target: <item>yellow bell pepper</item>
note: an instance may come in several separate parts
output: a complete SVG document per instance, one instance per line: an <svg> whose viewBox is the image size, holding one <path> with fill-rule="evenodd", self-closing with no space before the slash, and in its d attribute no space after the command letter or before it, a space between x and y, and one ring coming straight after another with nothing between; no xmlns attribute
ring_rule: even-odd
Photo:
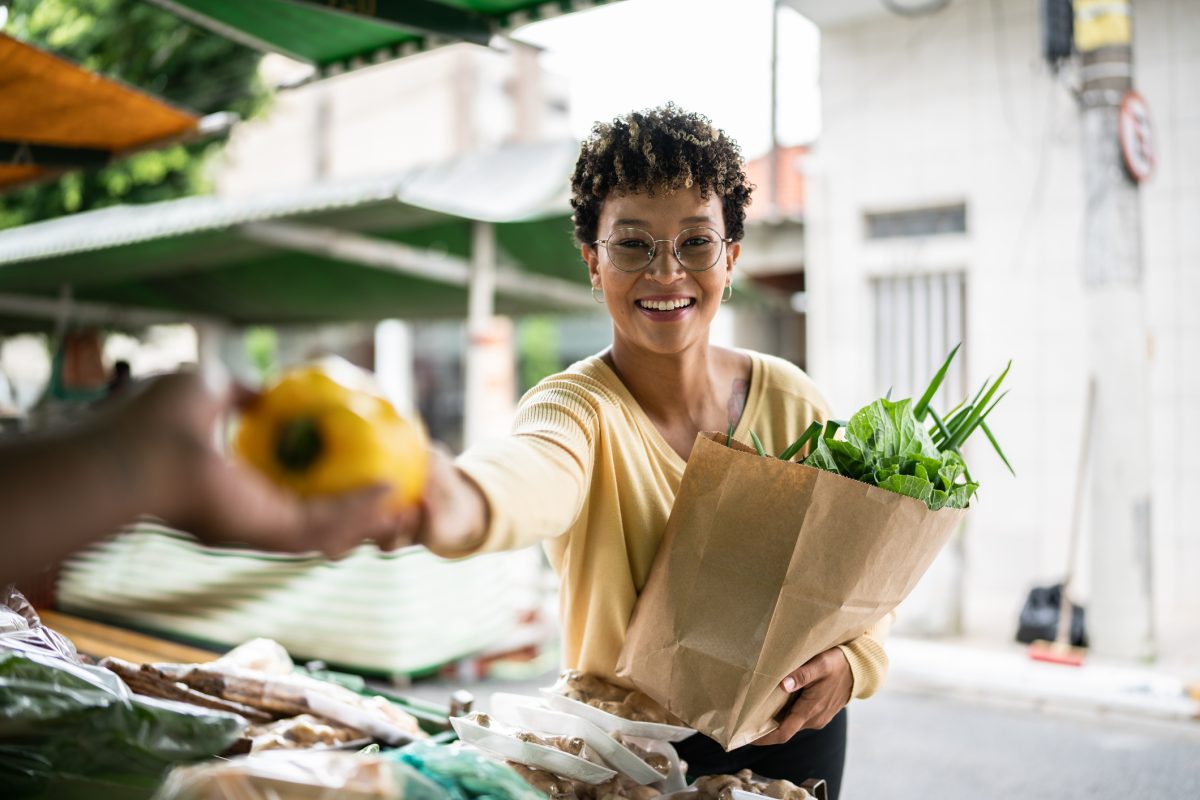
<svg viewBox="0 0 1200 800"><path fill-rule="evenodd" d="M380 483L390 483L395 487L387 502L396 511L418 503L424 488L429 462L428 438L419 420L402 417L380 391L370 374L341 359L331 358L287 371L243 413L234 441L234 452L277 484L305 496L337 494Z"/></svg>

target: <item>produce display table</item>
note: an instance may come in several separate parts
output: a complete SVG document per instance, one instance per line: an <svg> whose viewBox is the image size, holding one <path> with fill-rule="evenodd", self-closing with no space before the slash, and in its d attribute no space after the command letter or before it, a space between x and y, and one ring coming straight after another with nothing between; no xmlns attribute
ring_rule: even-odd
<svg viewBox="0 0 1200 800"><path fill-rule="evenodd" d="M42 623L70 639L80 653L96 658L111 656L137 663L169 662L178 663L206 663L214 660L220 655L212 651L177 643L118 627L85 619L71 614L46 610L38 612Z"/></svg>

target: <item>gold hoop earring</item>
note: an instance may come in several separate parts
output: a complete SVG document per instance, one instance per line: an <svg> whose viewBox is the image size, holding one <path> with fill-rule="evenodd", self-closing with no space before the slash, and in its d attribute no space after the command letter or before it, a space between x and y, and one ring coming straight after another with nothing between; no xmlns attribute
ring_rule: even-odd
<svg viewBox="0 0 1200 800"><path fill-rule="evenodd" d="M592 286L591 291L592 298L595 302L602 305L605 301L603 293L597 286Z"/></svg>
<svg viewBox="0 0 1200 800"><path fill-rule="evenodd" d="M723 303L727 302L731 299L733 291L731 284L726 284L722 295L721 302Z"/></svg>

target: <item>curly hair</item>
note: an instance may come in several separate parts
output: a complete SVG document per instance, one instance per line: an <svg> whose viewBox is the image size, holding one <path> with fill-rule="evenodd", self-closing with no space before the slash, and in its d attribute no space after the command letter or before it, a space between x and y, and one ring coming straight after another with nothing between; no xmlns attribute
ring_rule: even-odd
<svg viewBox="0 0 1200 800"><path fill-rule="evenodd" d="M727 237L739 242L743 237L746 212L754 186L748 182L740 150L735 142L703 115L682 110L672 102L660 107L632 112L609 123L597 123L584 142L571 180L573 217L576 238L582 244L595 242L602 204L611 193L645 192L653 196L658 190L669 194L696 186L706 201L714 192L721 198Z"/></svg>

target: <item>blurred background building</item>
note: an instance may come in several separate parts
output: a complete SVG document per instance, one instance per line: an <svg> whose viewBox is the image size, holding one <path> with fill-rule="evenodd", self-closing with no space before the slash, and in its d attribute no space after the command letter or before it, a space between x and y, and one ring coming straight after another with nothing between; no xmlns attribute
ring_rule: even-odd
<svg viewBox="0 0 1200 800"><path fill-rule="evenodd" d="M1085 75L1069 63L1056 70L1043 57L1043 3L982 0L904 4L861 0L833 3L791 1L821 28L822 133L805 162L809 357L812 374L843 408L854 408L890 385L901 397L921 387L956 341L965 342L946 399L956 401L1012 360L1011 393L997 411L993 428L1018 473L1011 479L983 440L970 444L971 465L985 487L976 513L900 613L900 630L1002 639L1011 636L1020 600L1031 583L1060 581L1068 566L1068 539L1084 424L1089 366L1084 254L1088 203L1084 141L1077 95ZM1200 351L1200 331L1190 310L1200 298L1200 107L1187 88L1200 80L1200 5L1178 0L1138 0L1133 6L1133 84L1151 107L1157 168L1140 187L1140 237L1149 375L1150 520L1145 537L1121 585L1088 585L1099 520L1085 512L1078 568L1082 597L1105 592L1137 605L1143 584L1151 586L1154 650L1160 658L1193 664L1200 660L1200 586L1191 577L1200 567L1200 544L1187 490L1200 476L1188 454L1200 448L1200 429L1192 422L1200 401L1195 365ZM1118 414L1097 423L1120 428L1138 421ZM902 16L887 7L924 8L932 13Z"/></svg>

